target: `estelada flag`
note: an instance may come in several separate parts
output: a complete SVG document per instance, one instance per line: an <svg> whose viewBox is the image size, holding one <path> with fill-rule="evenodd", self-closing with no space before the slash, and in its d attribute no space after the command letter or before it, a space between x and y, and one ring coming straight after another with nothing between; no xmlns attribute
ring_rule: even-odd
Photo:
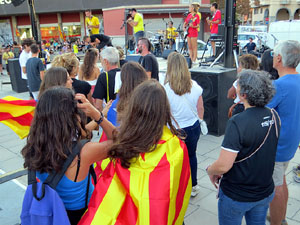
<svg viewBox="0 0 300 225"><path fill-rule="evenodd" d="M154 151L142 154L138 158L132 159L131 164L129 169L123 168L119 159L110 161L99 178L96 186L89 203L87 212L83 216L78 225L85 225L89 224L96 225L110 225L114 224L119 225L123 224L130 225L171 225L175 224L182 225L185 213L190 199L191 189L190 168L188 154L185 144L166 127L164 127L163 135Z"/></svg>
<svg viewBox="0 0 300 225"><path fill-rule="evenodd" d="M17 37L20 37L20 33L17 27L15 27L15 32Z"/></svg>
<svg viewBox="0 0 300 225"><path fill-rule="evenodd" d="M34 109L35 111L36 101L34 100L24 100L16 98L11 96L8 96L0 100L0 122L8 126L9 127L22 139L28 136L32 119L33 119Z"/></svg>

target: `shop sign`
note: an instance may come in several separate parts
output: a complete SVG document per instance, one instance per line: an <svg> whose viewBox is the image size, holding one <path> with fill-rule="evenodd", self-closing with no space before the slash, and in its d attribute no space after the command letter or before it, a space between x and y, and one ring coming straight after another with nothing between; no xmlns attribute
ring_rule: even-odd
<svg viewBox="0 0 300 225"><path fill-rule="evenodd" d="M11 4L12 2L12 0L0 0L0 5Z"/></svg>

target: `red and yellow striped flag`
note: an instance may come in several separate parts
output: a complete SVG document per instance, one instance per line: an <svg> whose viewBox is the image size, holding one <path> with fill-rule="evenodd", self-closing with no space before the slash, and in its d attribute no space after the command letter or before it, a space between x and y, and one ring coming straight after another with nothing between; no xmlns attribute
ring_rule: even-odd
<svg viewBox="0 0 300 225"><path fill-rule="evenodd" d="M185 144L172 134L168 128L164 127L163 135L154 151L140 155L137 159L133 159L130 168L126 169L121 166L120 160L112 161L104 161L104 169L99 178L89 204L88 208L78 225L85 225L89 224L96 225L123 225L182 225L185 213L189 202L191 191L191 187L190 170L188 154Z"/></svg>
<svg viewBox="0 0 300 225"><path fill-rule="evenodd" d="M36 101L32 100L24 100L16 98L11 96L8 96L0 100L0 122L8 126L9 127L22 139L28 136L32 119L36 104Z"/></svg>

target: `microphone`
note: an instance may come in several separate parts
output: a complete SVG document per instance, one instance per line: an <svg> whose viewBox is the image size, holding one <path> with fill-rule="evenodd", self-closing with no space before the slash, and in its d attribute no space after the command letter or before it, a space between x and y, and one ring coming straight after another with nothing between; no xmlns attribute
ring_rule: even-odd
<svg viewBox="0 0 300 225"><path fill-rule="evenodd" d="M188 12L189 11L185 12L184 11L183 16L186 16L190 13Z"/></svg>

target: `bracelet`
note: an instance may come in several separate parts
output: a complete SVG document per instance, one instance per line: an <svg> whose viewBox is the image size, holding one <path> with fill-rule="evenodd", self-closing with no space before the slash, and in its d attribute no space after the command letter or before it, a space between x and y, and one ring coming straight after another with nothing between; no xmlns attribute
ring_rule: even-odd
<svg viewBox="0 0 300 225"><path fill-rule="evenodd" d="M104 116L102 112L100 112L100 119L98 120L94 120L99 126L102 122L104 118Z"/></svg>

